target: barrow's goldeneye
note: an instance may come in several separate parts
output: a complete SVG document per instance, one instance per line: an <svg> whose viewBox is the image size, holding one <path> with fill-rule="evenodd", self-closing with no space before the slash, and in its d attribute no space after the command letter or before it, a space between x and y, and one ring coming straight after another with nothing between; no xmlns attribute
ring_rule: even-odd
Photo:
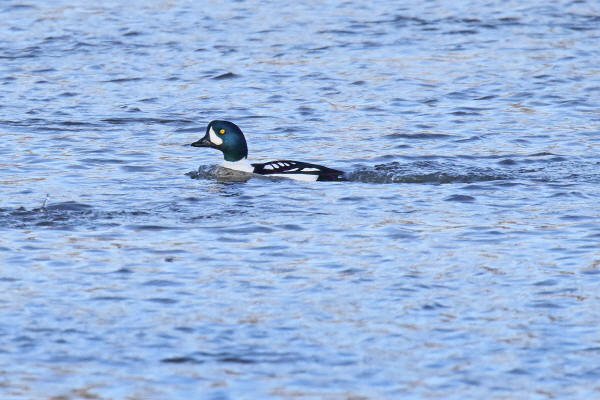
<svg viewBox="0 0 600 400"><path fill-rule="evenodd" d="M210 147L223 151L224 161L221 166L232 170L272 177L283 177L305 181L345 181L344 172L319 165L303 162L288 160L280 160L263 163L250 163L247 159L248 151L245 138L240 128L232 122L220 120L214 120L207 125L205 137L190 145L196 147Z"/></svg>

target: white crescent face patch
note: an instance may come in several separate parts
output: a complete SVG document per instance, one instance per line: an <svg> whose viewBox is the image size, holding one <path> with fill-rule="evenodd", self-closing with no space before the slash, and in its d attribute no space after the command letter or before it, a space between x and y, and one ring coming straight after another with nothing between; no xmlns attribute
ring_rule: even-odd
<svg viewBox="0 0 600 400"><path fill-rule="evenodd" d="M223 142L223 140L219 137L218 136L213 129L212 125L209 129L209 137L211 142L216 145L221 145Z"/></svg>

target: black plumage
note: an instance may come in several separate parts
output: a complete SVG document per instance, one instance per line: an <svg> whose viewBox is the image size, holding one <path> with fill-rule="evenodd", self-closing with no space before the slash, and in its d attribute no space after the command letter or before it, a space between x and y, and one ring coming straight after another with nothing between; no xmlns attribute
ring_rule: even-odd
<svg viewBox="0 0 600 400"><path fill-rule="evenodd" d="M265 176L272 175L317 175L317 181L345 181L344 172L330 168L315 164L290 160L279 160L265 163L256 163L250 164L255 168L254 173L260 174Z"/></svg>

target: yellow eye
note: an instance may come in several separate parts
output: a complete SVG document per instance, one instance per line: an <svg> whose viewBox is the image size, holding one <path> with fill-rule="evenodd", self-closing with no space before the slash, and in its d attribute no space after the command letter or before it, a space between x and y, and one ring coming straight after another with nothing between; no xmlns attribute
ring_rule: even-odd
<svg viewBox="0 0 600 400"><path fill-rule="evenodd" d="M221 134L225 134L225 129L220 129L219 133Z"/></svg>

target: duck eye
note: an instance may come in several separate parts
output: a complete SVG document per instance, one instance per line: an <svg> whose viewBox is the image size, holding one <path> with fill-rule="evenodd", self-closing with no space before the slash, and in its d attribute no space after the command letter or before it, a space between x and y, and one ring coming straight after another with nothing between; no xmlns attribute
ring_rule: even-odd
<svg viewBox="0 0 600 400"><path fill-rule="evenodd" d="M222 135L223 133L224 135L226 131L224 130L226 129L220 129L219 133Z"/></svg>

